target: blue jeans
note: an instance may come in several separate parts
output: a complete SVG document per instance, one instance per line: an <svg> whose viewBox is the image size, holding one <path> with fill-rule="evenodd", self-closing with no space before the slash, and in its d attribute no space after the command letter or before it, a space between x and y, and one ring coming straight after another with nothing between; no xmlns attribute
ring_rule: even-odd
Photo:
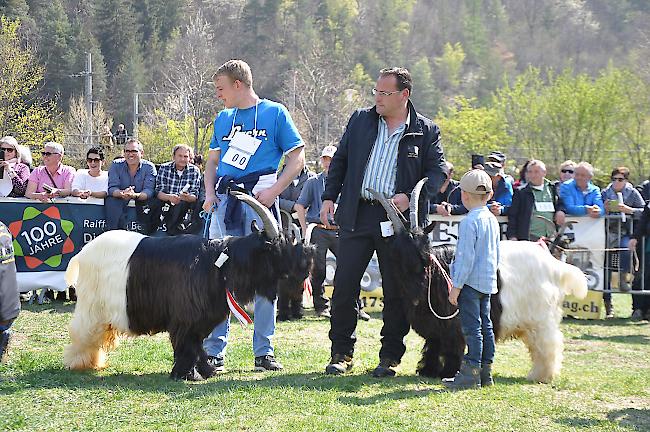
<svg viewBox="0 0 650 432"><path fill-rule="evenodd" d="M492 323L490 319L490 294L485 294L481 293L466 284L461 291L458 299L459 315L463 334L465 338L467 346L467 353L463 358L472 366L477 367L493 363L495 348L495 341Z"/></svg>
<svg viewBox="0 0 650 432"><path fill-rule="evenodd" d="M266 297L256 296L254 306L254 318L253 349L255 357L274 354L272 340L275 330L276 308L276 301L271 302ZM235 229L227 230L225 226L224 219L226 208L226 195L218 194L219 204L212 216L209 234L209 239L215 239L227 236L243 236L251 233L251 221L256 220L259 227L263 227L262 221L252 208L243 203L244 216L241 227ZM208 355L223 358L225 354L230 326L230 317L215 327L211 333L204 341L203 346Z"/></svg>

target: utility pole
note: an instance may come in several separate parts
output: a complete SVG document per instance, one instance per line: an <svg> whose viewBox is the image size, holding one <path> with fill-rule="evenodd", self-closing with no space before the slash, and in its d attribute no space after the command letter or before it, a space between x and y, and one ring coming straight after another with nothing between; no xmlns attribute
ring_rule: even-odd
<svg viewBox="0 0 650 432"><path fill-rule="evenodd" d="M85 77L85 99L87 120L86 125L86 135L87 139L86 143L86 147L92 147L93 142L93 120L92 116L93 112L92 101L92 55L88 51L86 61L86 70L84 71Z"/></svg>
<svg viewBox="0 0 650 432"><path fill-rule="evenodd" d="M138 134L137 132L138 126L138 119L139 111L138 113L139 95L142 93L135 92L133 96L133 117L132 136L136 138L137 138Z"/></svg>
<svg viewBox="0 0 650 432"><path fill-rule="evenodd" d="M77 77L85 77L84 103L86 108L86 120L84 125L83 144L86 148L92 147L93 134L92 115L93 111L92 84L92 56L90 52L86 52L86 67L84 71L75 74L71 74L70 77L76 78ZM84 149L81 153L85 153Z"/></svg>

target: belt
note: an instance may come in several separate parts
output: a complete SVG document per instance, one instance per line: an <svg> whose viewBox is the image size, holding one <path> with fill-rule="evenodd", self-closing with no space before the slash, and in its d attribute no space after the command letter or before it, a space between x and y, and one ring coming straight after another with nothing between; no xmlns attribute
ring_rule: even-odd
<svg viewBox="0 0 650 432"><path fill-rule="evenodd" d="M328 227L322 224L316 224L315 223L316 227L327 230L338 230L339 228L338 226L334 226L332 225Z"/></svg>

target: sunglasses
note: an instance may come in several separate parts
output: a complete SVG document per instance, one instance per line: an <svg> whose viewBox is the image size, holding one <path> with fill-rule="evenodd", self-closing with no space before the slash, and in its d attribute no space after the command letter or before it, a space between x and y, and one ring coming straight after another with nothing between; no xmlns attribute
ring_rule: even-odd
<svg viewBox="0 0 650 432"><path fill-rule="evenodd" d="M89 163L94 162L100 162L101 160L101 158L87 158L87 162Z"/></svg>
<svg viewBox="0 0 650 432"><path fill-rule="evenodd" d="M44 151L42 152L41 153L42 156L46 156L48 157L52 155L59 154L55 152L46 152Z"/></svg>
<svg viewBox="0 0 650 432"><path fill-rule="evenodd" d="M3 151L9 152L11 151L15 151L15 148L11 147L0 147Z"/></svg>
<svg viewBox="0 0 650 432"><path fill-rule="evenodd" d="M561 172L564 173L568 173L573 174L574 172L574 170L568 169L562 169Z"/></svg>
<svg viewBox="0 0 650 432"><path fill-rule="evenodd" d="M139 153L139 150L124 150L125 153L131 153L129 154Z"/></svg>
<svg viewBox="0 0 650 432"><path fill-rule="evenodd" d="M612 181L615 181L622 182L626 181L626 178L622 177L611 177Z"/></svg>

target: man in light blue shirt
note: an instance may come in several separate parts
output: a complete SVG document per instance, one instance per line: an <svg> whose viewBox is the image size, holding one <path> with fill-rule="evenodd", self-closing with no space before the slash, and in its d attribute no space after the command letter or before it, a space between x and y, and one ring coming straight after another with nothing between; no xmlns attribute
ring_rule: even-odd
<svg viewBox="0 0 650 432"><path fill-rule="evenodd" d="M485 205L493 193L493 184L488 174L482 170L471 170L462 177L460 183L462 202L469 212L459 225L459 234L455 257L451 265L451 275L453 287L449 295L449 302L458 306L462 331L466 341L468 349L460 369L454 378L442 381L449 389L458 390L492 385L491 368L494 357L495 345L494 334L490 317L490 295L497 293L497 269L499 253L500 230L496 218Z"/></svg>

